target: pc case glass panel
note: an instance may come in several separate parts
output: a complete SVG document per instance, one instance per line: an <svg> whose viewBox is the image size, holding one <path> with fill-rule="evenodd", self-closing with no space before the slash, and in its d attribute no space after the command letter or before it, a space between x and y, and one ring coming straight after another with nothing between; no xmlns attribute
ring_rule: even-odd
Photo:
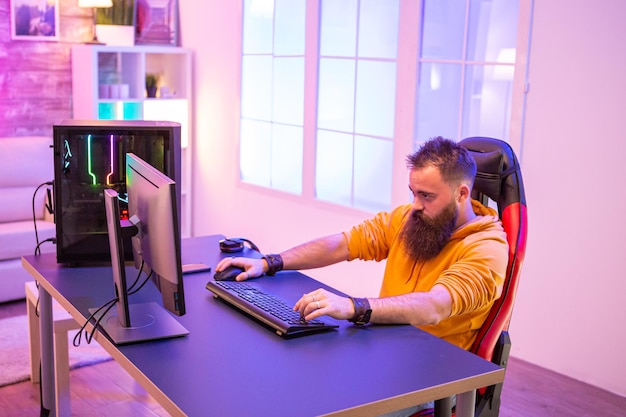
<svg viewBox="0 0 626 417"><path fill-rule="evenodd" d="M103 190L107 188L115 189L122 197L126 192L125 159L127 153L132 152L148 162L157 169L176 181L180 181L180 126L176 124L176 133L166 128L154 128L146 130L116 127L74 126L54 126L55 168L55 218L57 234L57 262L74 263L110 260L106 219L104 208ZM124 244L126 260L132 259L131 245L129 241ZM121 209L123 219L127 211L127 205L122 202ZM180 194L178 200L180 210ZM115 123L99 121L101 123Z"/></svg>

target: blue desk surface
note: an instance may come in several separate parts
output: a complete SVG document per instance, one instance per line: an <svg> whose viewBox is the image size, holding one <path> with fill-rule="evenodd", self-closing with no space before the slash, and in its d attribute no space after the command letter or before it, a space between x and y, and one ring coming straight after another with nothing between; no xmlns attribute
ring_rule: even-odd
<svg viewBox="0 0 626 417"><path fill-rule="evenodd" d="M126 369L135 368L145 377L141 384L151 384L188 416L318 416L343 411L345 415L364 416L378 414L500 382L504 379L504 369L411 326L368 326L360 328L341 320L339 330L286 340L236 310L215 299L204 287L214 272L186 275L184 279L187 314L177 318L190 332L186 337L121 346L105 346L108 350L117 349L125 359L119 361ZM24 257L41 276L37 277L56 300L62 299L87 318L89 308L98 306L111 299L114 293L110 266L65 267L57 264L54 254ZM263 277L251 281L295 304L302 293L326 286L300 272L283 271L272 277ZM218 246L220 235L183 239L183 263L202 262L214 268L221 256ZM131 303L159 300L160 296L151 283L129 299ZM126 272L131 282L137 271L130 266ZM255 256L246 249L243 256Z"/></svg>

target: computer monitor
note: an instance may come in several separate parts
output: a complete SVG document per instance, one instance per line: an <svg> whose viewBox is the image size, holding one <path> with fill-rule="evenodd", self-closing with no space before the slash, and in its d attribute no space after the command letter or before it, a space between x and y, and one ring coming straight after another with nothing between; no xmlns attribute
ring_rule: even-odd
<svg viewBox="0 0 626 417"><path fill-rule="evenodd" d="M164 306L173 313L180 316L185 314L184 290L182 276L181 243L180 225L177 202L176 183L171 179L134 154L130 153L126 155L126 179L128 199L128 215L131 222L139 227L139 233L132 237L132 248L135 266L138 270L142 263L153 271L153 279L157 287L162 292Z"/></svg>
<svg viewBox="0 0 626 417"><path fill-rule="evenodd" d="M187 335L187 330L164 309L178 316L185 314L185 306L181 252L180 224L178 218L176 183L151 165L132 153L127 153L126 158L126 185L128 208L128 218L122 218L120 214L120 197L116 190L104 189L104 197L111 261L117 306L116 310L108 313L101 321L101 325L116 344L121 344ZM156 303L133 304L129 302L124 255L124 241L131 235L132 249L136 269L143 271L151 277L162 296L163 307Z"/></svg>

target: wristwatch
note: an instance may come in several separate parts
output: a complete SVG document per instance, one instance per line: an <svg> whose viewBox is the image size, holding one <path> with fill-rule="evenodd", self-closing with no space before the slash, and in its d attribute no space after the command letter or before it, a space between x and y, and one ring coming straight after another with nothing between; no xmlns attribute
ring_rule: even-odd
<svg viewBox="0 0 626 417"><path fill-rule="evenodd" d="M267 270L266 275L271 276L282 270L283 270L283 262L282 257L278 254L268 254L261 257L267 262L268 268L268 272Z"/></svg>
<svg viewBox="0 0 626 417"><path fill-rule="evenodd" d="M369 302L367 298L356 298L350 297L350 298L354 305L355 313L353 317L348 320L356 325L361 326L369 323L372 311Z"/></svg>

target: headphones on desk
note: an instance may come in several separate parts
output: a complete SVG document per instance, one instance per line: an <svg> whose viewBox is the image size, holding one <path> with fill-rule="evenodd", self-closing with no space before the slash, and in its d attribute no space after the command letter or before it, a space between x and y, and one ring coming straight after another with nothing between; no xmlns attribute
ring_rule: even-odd
<svg viewBox="0 0 626 417"><path fill-rule="evenodd" d="M247 243L251 249L260 252L259 248L251 241L247 239L243 238L226 238L219 241L220 251L224 253L233 253L242 252L245 246L245 243Z"/></svg>

